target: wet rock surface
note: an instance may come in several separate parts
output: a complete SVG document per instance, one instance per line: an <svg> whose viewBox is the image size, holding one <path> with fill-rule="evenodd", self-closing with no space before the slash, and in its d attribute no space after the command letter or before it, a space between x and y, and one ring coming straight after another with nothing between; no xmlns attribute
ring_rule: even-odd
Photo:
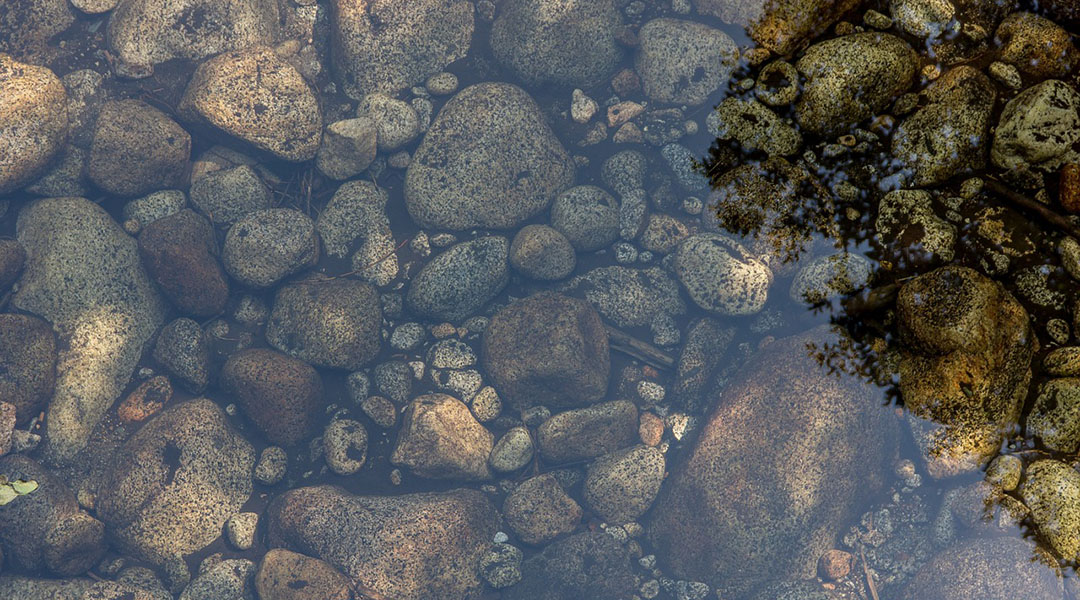
<svg viewBox="0 0 1080 600"><path fill-rule="evenodd" d="M407 305L417 314L425 318L452 321L461 320L471 315L499 293L509 282L509 241L501 236L489 236L452 246L427 264L413 279L405 298Z"/></svg>
<svg viewBox="0 0 1080 600"><path fill-rule="evenodd" d="M222 369L222 387L235 395L250 417L272 442L287 445L297 444L311 434L314 426L314 412L321 406L323 389L321 378L316 370L302 361L268 349L253 349L232 355Z"/></svg>
<svg viewBox="0 0 1080 600"><path fill-rule="evenodd" d="M1046 566L1047 557L1032 559L1032 547L1023 541L1005 538L993 538L966 542L944 551L917 574L904 592L903 599L910 600L931 595L949 600L988 595L992 597L1007 597L1018 594L1035 599L1048 599L1061 597L1062 589L1061 582L1052 569Z"/></svg>
<svg viewBox="0 0 1080 600"><path fill-rule="evenodd" d="M6 158L0 165L0 194L6 194L28 183L44 169L60 149L66 139L68 130L67 95L62 83L52 71L42 67L19 62L7 54L0 54L0 124L0 150Z"/></svg>
<svg viewBox="0 0 1080 600"><path fill-rule="evenodd" d="M417 475L434 479L479 480L491 478L491 472L487 461L494 443L493 435L477 422L466 405L454 397L444 394L429 394L415 398L405 410L401 432L390 460L393 464L408 467Z"/></svg>
<svg viewBox="0 0 1080 600"><path fill-rule="evenodd" d="M228 299L229 289L228 279L219 261L219 251L213 228L209 222L192 211L185 209L175 214L157 220L144 226L138 238L140 256L149 275L158 285L163 294L183 313L201 317L211 316L222 312Z"/></svg>
<svg viewBox="0 0 1080 600"><path fill-rule="evenodd" d="M281 288L276 295L266 330L266 337L270 345L282 352L318 366L355 370L374 359L381 347L382 312L376 289L368 283L345 280L316 281L289 285Z"/></svg>
<svg viewBox="0 0 1080 600"><path fill-rule="evenodd" d="M738 56L738 50L731 38L723 31L695 22L664 18L651 21L645 24L638 33L640 43L635 60L635 66L641 78L643 90L649 98L658 102L695 105L702 104L708 96L726 82L734 69Z"/></svg>
<svg viewBox="0 0 1080 600"><path fill-rule="evenodd" d="M52 396L56 378L57 349L55 335L49 324L41 319L25 315L5 314L0 316L0 391L0 397L15 407L18 421L25 422L42 410Z"/></svg>
<svg viewBox="0 0 1080 600"><path fill-rule="evenodd" d="M186 171L191 149L191 137L183 128L163 112L140 100L124 100L105 103L101 108L96 124L87 164L87 175L96 186L109 193L122 196L137 196L162 189L178 187Z"/></svg>

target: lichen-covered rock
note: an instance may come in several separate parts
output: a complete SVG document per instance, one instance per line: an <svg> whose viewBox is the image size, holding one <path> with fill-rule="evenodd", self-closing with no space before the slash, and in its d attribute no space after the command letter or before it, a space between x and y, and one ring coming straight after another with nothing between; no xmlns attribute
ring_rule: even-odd
<svg viewBox="0 0 1080 600"><path fill-rule="evenodd" d="M547 281L563 279L573 272L576 265L576 256L573 247L568 239L556 229L543 224L534 224L523 227L514 237L509 250L509 262L517 270L524 275L536 280Z"/></svg>
<svg viewBox="0 0 1080 600"><path fill-rule="evenodd" d="M648 510L657 496L664 478L665 468L664 455L656 448L640 445L605 455L594 461L589 467L584 484L584 497L589 506L601 517L612 524L621 524L636 520Z"/></svg>
<svg viewBox="0 0 1080 600"><path fill-rule="evenodd" d="M318 366L355 370L373 360L381 348L382 311L377 291L368 283L345 279L298 283L282 287L276 295L265 335L270 345L282 352Z"/></svg>
<svg viewBox="0 0 1080 600"><path fill-rule="evenodd" d="M691 454L666 484L655 504L647 533L659 557L664 557L673 575L715 585L723 597L736 597L765 582L783 578L814 577L818 555L834 546L836 531L849 521L867 491L878 488L897 448L897 424L889 409L883 408L875 388L856 376L828 373L811 354L842 340L824 327L768 344L723 390L723 396L706 420Z"/></svg>
<svg viewBox="0 0 1080 600"><path fill-rule="evenodd" d="M692 300L703 309L723 315L747 315L759 312L764 306L774 275L767 264L751 254L735 240L721 234L697 234L682 241L674 255L673 270Z"/></svg>
<svg viewBox="0 0 1080 600"><path fill-rule="evenodd" d="M478 480L489 479L492 474L487 462L494 443L494 436L475 419L467 406L459 400L449 395L436 393L419 396L410 403L404 413L401 431L390 459L393 464L410 468L412 472L422 477L435 479Z"/></svg>
<svg viewBox="0 0 1080 600"><path fill-rule="evenodd" d="M991 148L991 158L995 166L1008 170L1020 168L1035 169L1049 172L1057 169L1067 162L1076 162L1079 155L1075 147L1080 138L1080 93L1061 80L1047 80L1025 90L1008 102L1001 113Z"/></svg>
<svg viewBox="0 0 1080 600"><path fill-rule="evenodd" d="M351 181L340 186L315 222L328 256L345 257L351 248L357 247L352 257L352 267L362 277L378 286L386 285L397 276L399 267L395 240L386 211L389 194L370 181Z"/></svg>
<svg viewBox="0 0 1080 600"><path fill-rule="evenodd" d="M292 65L267 47L256 47L251 49L223 53L202 63L196 70L178 106L178 111L187 118L210 126L283 160L298 162L313 159L319 147L322 131L322 114L318 99L312 87Z"/></svg>
<svg viewBox="0 0 1080 600"><path fill-rule="evenodd" d="M289 208L277 208L257 211L250 213L231 227L226 235L222 252L222 258L225 269L240 283L257 288L269 287L286 277L316 264L319 256L319 241L314 222L304 213Z"/></svg>
<svg viewBox="0 0 1080 600"><path fill-rule="evenodd" d="M796 107L797 122L805 129L811 132L826 135L845 134L849 128L875 115L911 85L918 65L918 55L904 40L890 34L866 32L848 35L813 44L795 65L798 71L808 79Z"/></svg>
<svg viewBox="0 0 1080 600"><path fill-rule="evenodd" d="M895 190L885 195L880 201L875 226L877 240L887 248L902 255L912 264L931 262L945 263L953 260L957 236L956 226L935 214L931 193L925 190Z"/></svg>
<svg viewBox="0 0 1080 600"><path fill-rule="evenodd" d="M142 267L135 242L98 205L83 198L47 198L30 203L19 214L15 235L27 251L27 263L12 304L16 307L39 315L50 321L63 342L58 357L56 387L47 412L45 457L48 462L65 463L84 447L91 431L123 391L146 345L163 321L164 305Z"/></svg>
<svg viewBox="0 0 1080 600"><path fill-rule="evenodd" d="M734 41L722 31L697 22L666 18L650 20L637 32L640 42L635 60L635 68L641 78L643 91L649 98L657 102L696 105L704 103L709 96L726 84L738 61L739 53Z"/></svg>
<svg viewBox="0 0 1080 600"><path fill-rule="evenodd" d="M182 313L200 317L209 317L220 313L224 310L229 292L228 279L218 259L219 253L213 227L206 219L189 210L185 209L173 215L154 221L142 229L138 239L140 256L149 275L156 282L163 293Z"/></svg>
<svg viewBox="0 0 1080 600"><path fill-rule="evenodd" d="M901 288L897 302L900 328L905 341L900 360L900 389L916 441L926 459L927 471L934 477L946 477L977 470L998 453L1002 439L1018 421L1031 377L1030 363L1036 342L1025 310L1016 299L999 284L968 268L951 266L941 268L913 279Z"/></svg>
<svg viewBox="0 0 1080 600"><path fill-rule="evenodd" d="M0 398L15 406L17 423L26 423L43 409L52 395L56 378L57 347L54 332L47 322L29 315L0 314Z"/></svg>
<svg viewBox="0 0 1080 600"><path fill-rule="evenodd" d="M657 267L638 269L615 265L608 267L599 267L572 279L560 289L565 293L582 296L604 317L620 327L632 327L648 325L659 315L675 316L685 313L686 306L679 293L678 283L664 270Z"/></svg>
<svg viewBox="0 0 1080 600"><path fill-rule="evenodd" d="M491 320L484 333L481 354L482 365L491 378L500 395L512 406L520 410L536 405L558 406L578 406L598 401L605 395L610 371L610 358L607 334L597 312L583 301L552 293L541 293L515 302L498 312Z"/></svg>
<svg viewBox="0 0 1080 600"><path fill-rule="evenodd" d="M1028 434L1039 438L1046 447L1052 450L1069 454L1075 453L1080 445L1080 377L1065 377L1046 381L1039 388L1034 404L1026 421L1026 430Z"/></svg>
<svg viewBox="0 0 1080 600"><path fill-rule="evenodd" d="M120 448L98 492L96 507L110 534L126 551L145 560L159 564L176 557L185 556L205 548L221 535L226 519L240 510L252 492L252 470L255 458L252 446L231 428L223 411L208 399L195 399L167 409L145 425Z"/></svg>
<svg viewBox="0 0 1080 600"><path fill-rule="evenodd" d="M592 458L617 451L633 444L638 439L638 410L632 402L625 400L617 400L579 409L561 412L544 421L536 430L539 449L544 459L551 463L571 462Z"/></svg>
<svg viewBox="0 0 1080 600"><path fill-rule="evenodd" d="M285 545L328 562L358 583L388 598L404 600L459 600L480 589L477 566L499 526L499 514L482 492L462 489L439 493L422 493L393 496L353 496L335 487L320 486L293 489L275 499L267 510L272 546Z"/></svg>
<svg viewBox="0 0 1080 600"><path fill-rule="evenodd" d="M931 597L943 600L967 600L975 598L1004 598L1021 597L1033 600L1058 600L1062 594L1062 580L1057 566L1051 557L1027 541L1011 537L994 537L963 541L943 550L915 574L903 593L902 600L919 600Z"/></svg>
<svg viewBox="0 0 1080 600"><path fill-rule="evenodd" d="M561 535L573 532L583 516L582 508L567 495L554 476L549 473L545 473L524 481L508 494L503 506L503 510L507 523L525 544L541 545L545 544Z"/></svg>
<svg viewBox="0 0 1080 600"><path fill-rule="evenodd" d="M522 582L504 590L503 597L509 600L576 600L584 598L599 600L620 600L634 596L638 588L637 580L630 566L630 551L610 534L598 531L581 533L548 545L542 553L532 556L522 564Z"/></svg>
<svg viewBox="0 0 1080 600"><path fill-rule="evenodd" d="M29 183L46 168L65 142L68 132L67 93L60 79L47 68L21 63L6 54L0 54L0 156L4 157L0 164L0 195L6 195ZM0 33L4 32L0 24Z"/></svg>
<svg viewBox="0 0 1080 600"><path fill-rule="evenodd" d="M191 150L191 136L166 114L141 100L132 99L106 102L102 107L96 123L86 167L87 175L95 185L108 193L123 196L137 196L162 189L180 187L186 173Z"/></svg>
<svg viewBox="0 0 1080 600"><path fill-rule="evenodd" d="M1075 560L1080 552L1080 473L1065 463L1049 459L1033 462L1025 471L1026 479L1020 490L1021 499L1031 512L1031 516L1041 537L1049 542L1054 551L1064 560Z"/></svg>
<svg viewBox="0 0 1080 600"><path fill-rule="evenodd" d="M491 46L495 57L531 86L551 84L585 87L601 82L612 72L622 56L622 51L615 39L622 22L614 0L514 0L503 5L492 27Z"/></svg>
<svg viewBox="0 0 1080 600"><path fill-rule="evenodd" d="M444 105L417 149L406 173L405 188L406 205L413 220L422 227L459 230L477 227L501 229L514 228L546 209L556 195L574 183L573 161L547 124L536 102L520 88L506 83L482 83L465 88Z"/></svg>
<svg viewBox="0 0 1080 600"><path fill-rule="evenodd" d="M316 370L302 361L268 349L259 348L246 350L232 355L222 368L221 383L224 390L236 396L241 406L256 425L272 443L287 445L299 443L313 432L316 411L321 407L323 386L321 378Z"/></svg>
<svg viewBox="0 0 1080 600"><path fill-rule="evenodd" d="M820 34L847 12L859 5L857 0L692 0L698 13L719 17L723 21L747 28L749 34L755 41L779 55L789 55L804 41Z"/></svg>
<svg viewBox="0 0 1080 600"><path fill-rule="evenodd" d="M346 93L355 98L374 92L393 94L410 86L418 85L451 63L466 56L469 50L474 26L473 3L463 0L415 0L405 3L394 0L331 0L331 55L334 68L343 81Z"/></svg>
<svg viewBox="0 0 1080 600"><path fill-rule="evenodd" d="M474 313L504 289L509 282L509 241L502 236L488 236L457 244L435 257L418 272L410 284L405 297L406 305L420 317L436 320L451 321L460 321Z"/></svg>
<svg viewBox="0 0 1080 600"><path fill-rule="evenodd" d="M348 600L352 599L351 581L339 571L324 561L279 548L271 550L264 555L255 576L255 587L260 600Z"/></svg>

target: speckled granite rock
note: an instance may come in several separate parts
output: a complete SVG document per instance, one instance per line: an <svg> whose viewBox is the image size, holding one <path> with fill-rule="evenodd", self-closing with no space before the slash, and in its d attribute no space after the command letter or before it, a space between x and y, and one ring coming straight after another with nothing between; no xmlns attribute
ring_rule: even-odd
<svg viewBox="0 0 1080 600"><path fill-rule="evenodd" d="M673 267L675 273L693 301L705 310L726 315L745 315L757 313L763 308L773 279L773 272L766 263L754 256L734 239L721 234L696 234L683 241L675 252Z"/></svg>
<svg viewBox="0 0 1080 600"><path fill-rule="evenodd" d="M95 127L86 168L87 175L95 185L108 193L123 196L139 196L158 190L180 187L186 174L191 150L191 137L183 128L163 112L140 100L107 101L101 108Z"/></svg>
<svg viewBox="0 0 1080 600"><path fill-rule="evenodd" d="M718 17L724 21L748 28L748 32L753 39L775 53L782 55L791 54L800 43L823 32L845 13L858 5L859 0L693 0L693 4L699 13Z"/></svg>
<svg viewBox="0 0 1080 600"><path fill-rule="evenodd" d="M944 550L916 574L903 593L902 600L919 600L931 597L943 600L967 600L977 598L1006 598L1021 597L1032 600L1058 600L1062 595L1061 576L1052 558L1026 541L1008 537L997 537L964 541Z"/></svg>
<svg viewBox="0 0 1080 600"><path fill-rule="evenodd" d="M67 93L59 78L47 68L20 63L7 54L0 54L0 156L5 157L0 163L0 195L5 195L29 183L46 168L63 145L68 133Z"/></svg>
<svg viewBox="0 0 1080 600"><path fill-rule="evenodd" d="M410 402L404 413L401 431L390 459L392 464L407 467L418 476L435 479L470 480L488 479L493 475L487 462L493 446L494 436L478 422L463 402L447 394L423 394Z"/></svg>
<svg viewBox="0 0 1080 600"><path fill-rule="evenodd" d="M458 321L470 316L498 294L509 282L509 241L502 236L488 236L455 245L432 259L415 276L409 286L405 299L407 306L420 317L434 320Z"/></svg>
<svg viewBox="0 0 1080 600"><path fill-rule="evenodd" d="M255 348L233 354L222 368L221 387L235 396L248 415L271 442L284 445L295 445L312 434L315 426L315 413L321 407L323 390L322 379L315 369L302 361L265 348Z"/></svg>
<svg viewBox="0 0 1080 600"><path fill-rule="evenodd" d="M344 279L286 285L277 292L265 335L271 346L289 355L318 366L356 370L375 358L381 347L382 311L378 295L374 287L368 283Z"/></svg>
<svg viewBox="0 0 1080 600"><path fill-rule="evenodd" d="M648 97L656 102L696 105L704 103L709 96L726 84L736 65L739 56L738 49L733 40L724 32L701 23L677 19L661 18L647 22L638 33L640 43L635 60L635 68L641 77L643 90Z"/></svg>
<svg viewBox="0 0 1080 600"><path fill-rule="evenodd" d="M52 396L56 378L57 349L55 335L48 322L28 315L0 314L0 398L14 406L18 423L24 423L37 416Z"/></svg>
<svg viewBox="0 0 1080 600"><path fill-rule="evenodd" d="M339 571L324 561L279 548L271 550L264 555L255 577L255 585L260 600L349 600L353 597L350 580Z"/></svg>

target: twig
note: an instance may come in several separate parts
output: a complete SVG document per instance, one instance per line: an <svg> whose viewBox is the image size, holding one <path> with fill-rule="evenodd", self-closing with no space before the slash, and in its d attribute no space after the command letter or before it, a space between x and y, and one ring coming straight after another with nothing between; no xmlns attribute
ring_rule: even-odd
<svg viewBox="0 0 1080 600"><path fill-rule="evenodd" d="M1060 228L1069 235L1080 240L1080 228L1075 225L1067 218L1057 213L1041 203L1031 199L1013 190L999 181L987 178L985 181L990 190L1021 207L1036 213L1047 222Z"/></svg>
<svg viewBox="0 0 1080 600"><path fill-rule="evenodd" d="M411 241L411 236L402 241L392 250L388 252L378 259L359 269L355 269L338 275L326 277L320 279L306 280L302 283L316 283L334 280L359 274L380 264L398 251Z"/></svg>
<svg viewBox="0 0 1080 600"><path fill-rule="evenodd" d="M860 546L859 550L863 571L866 578L868 588L873 599L874 600L880 600L873 578L866 563L865 554L863 548Z"/></svg>
<svg viewBox="0 0 1080 600"><path fill-rule="evenodd" d="M667 370L673 368L676 361L671 355L648 343L633 337L608 325L604 325L608 334L610 347L614 350L621 352L657 368Z"/></svg>

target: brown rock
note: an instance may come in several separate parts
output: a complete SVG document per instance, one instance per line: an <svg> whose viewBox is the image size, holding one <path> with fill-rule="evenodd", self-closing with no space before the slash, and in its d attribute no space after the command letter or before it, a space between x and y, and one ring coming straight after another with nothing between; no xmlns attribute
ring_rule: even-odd
<svg viewBox="0 0 1080 600"><path fill-rule="evenodd" d="M723 21L748 28L749 35L756 41L777 54L787 55L796 50L800 43L814 37L823 32L843 15L857 6L860 0L692 0L699 13L718 17Z"/></svg>
<svg viewBox="0 0 1080 600"><path fill-rule="evenodd" d="M45 64L57 51L55 46L51 47L48 43L52 37L70 27L77 17L68 0L17 0L4 3L4 11L0 13L0 52L13 54L18 60L26 60L33 64Z"/></svg>
<svg viewBox="0 0 1080 600"><path fill-rule="evenodd" d="M0 293L5 292L17 278L22 270L23 265L26 257L25 251L17 240L0 240Z"/></svg>
<svg viewBox="0 0 1080 600"><path fill-rule="evenodd" d="M126 398L121 402L118 408L118 417L124 422L131 423L142 422L160 411L171 399L173 391L168 378L164 376L156 376L142 383Z"/></svg>
<svg viewBox="0 0 1080 600"><path fill-rule="evenodd" d="M1068 212L1072 214L1080 214L1080 164L1076 163L1068 163L1061 168L1059 184L1059 201L1062 207Z"/></svg>
<svg viewBox="0 0 1080 600"><path fill-rule="evenodd" d="M276 444L291 445L298 443L313 433L316 414L322 403L323 386L321 378L315 369L302 361L268 349L250 349L232 355L224 365L222 373L222 385L227 392L235 394L244 410L270 441Z"/></svg>
<svg viewBox="0 0 1080 600"><path fill-rule="evenodd" d="M339 571L324 561L282 549L274 549L265 554L255 577L255 587L260 600L348 600L352 598L350 580Z"/></svg>
<svg viewBox="0 0 1080 600"><path fill-rule="evenodd" d="M849 553L841 550L831 549L821 555L818 564L818 572L822 578L835 581L844 578L850 572L853 562L853 556Z"/></svg>
<svg viewBox="0 0 1080 600"><path fill-rule="evenodd" d="M47 322L31 316L15 314L0 314L0 399L15 405L18 423L25 423L38 414L45 406L52 394L55 383L57 353L55 336L51 327Z"/></svg>
<svg viewBox="0 0 1080 600"><path fill-rule="evenodd" d="M503 506L503 512L508 524L524 543L538 545L545 544L561 535L572 533L583 516L583 510L575 501L566 494L553 475L546 473L524 481L507 496Z"/></svg>
<svg viewBox="0 0 1080 600"><path fill-rule="evenodd" d="M636 406L628 401L622 400L599 404L591 407L562 412L550 418L540 425L537 431L538 444L543 457L552 463L569 462L591 458L615 451L634 444L638 437L638 415Z"/></svg>
<svg viewBox="0 0 1080 600"><path fill-rule="evenodd" d="M627 96L636 92L640 91L641 84L640 79L636 73L631 68L625 68L613 77L611 83L613 90L620 96Z"/></svg>
<svg viewBox="0 0 1080 600"><path fill-rule="evenodd" d="M87 175L96 186L109 193L124 196L136 196L162 189L175 188L182 185L190 157L191 136L166 114L141 100L108 101L102 106L95 128L87 166Z"/></svg>
<svg viewBox="0 0 1080 600"><path fill-rule="evenodd" d="M212 316L222 312L228 299L228 280L218 258L218 250L212 225L204 218L190 210L186 209L178 213L155 221L143 228L138 238L140 255L149 275L159 286L165 295L183 313L198 316Z"/></svg>
<svg viewBox="0 0 1080 600"><path fill-rule="evenodd" d="M59 78L47 68L17 62L5 54L0 54L0 158L0 196L10 193L29 183L46 168L63 145L68 132L67 93ZM4 14L0 14L0 41L4 38L10 7L5 3ZM16 10L14 16L17 20L20 12Z"/></svg>
<svg viewBox="0 0 1080 600"><path fill-rule="evenodd" d="M998 60L1015 66L1022 72L1039 79L1064 78L1080 63L1080 53L1073 44L1070 33L1064 28L1047 18L1028 12L1014 12L1006 17L998 27L996 36L1002 43Z"/></svg>
<svg viewBox="0 0 1080 600"><path fill-rule="evenodd" d="M654 413L650 412L642 412L640 416L639 427L639 436L643 444L652 447L658 446L662 440L665 427L664 421Z"/></svg>
<svg viewBox="0 0 1080 600"><path fill-rule="evenodd" d="M390 460L392 464L409 467L414 473L422 477L441 479L483 480L492 476L487 460L494 443L494 435L477 421L466 405L454 397L444 394L435 393L417 397L406 408L399 437Z"/></svg>

